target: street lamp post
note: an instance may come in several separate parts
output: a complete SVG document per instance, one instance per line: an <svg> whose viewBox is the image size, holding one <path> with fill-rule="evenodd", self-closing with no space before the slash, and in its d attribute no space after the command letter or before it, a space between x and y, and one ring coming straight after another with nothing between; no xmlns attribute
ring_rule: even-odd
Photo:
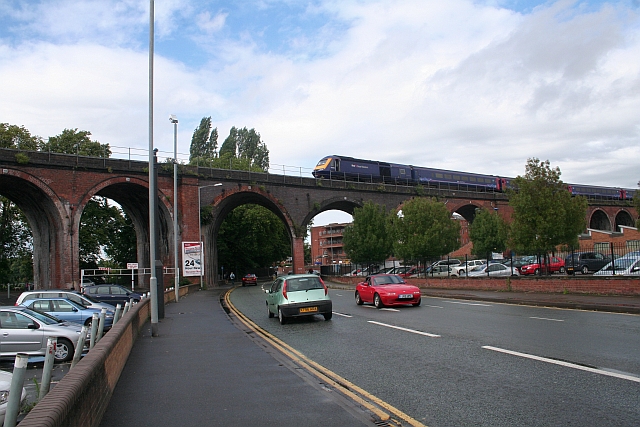
<svg viewBox="0 0 640 427"><path fill-rule="evenodd" d="M176 115L171 114L169 120L174 126L174 157L173 161L174 165L174 210L173 214L174 234L174 261L175 267L174 278L175 300L177 303L179 300L179 260L178 231L178 177L177 150L177 130L178 120Z"/></svg>
<svg viewBox="0 0 640 427"><path fill-rule="evenodd" d="M158 336L158 293L157 286L156 267L155 263L156 259L156 229L155 225L156 217L156 206L157 200L156 187L154 178L155 166L155 156L153 140L153 69L154 47L154 0L150 0L149 62L149 226L150 246L149 250L150 254L150 279L149 283L150 287L151 307L150 313L152 334L153 338Z"/></svg>
<svg viewBox="0 0 640 427"><path fill-rule="evenodd" d="M199 255L200 261L200 285L203 289L203 278L204 262L203 258L204 244L204 240L202 235L201 224L201 189L205 188L212 187L222 186L222 183L218 183L214 184L208 185L198 187L198 207L199 239L200 251Z"/></svg>

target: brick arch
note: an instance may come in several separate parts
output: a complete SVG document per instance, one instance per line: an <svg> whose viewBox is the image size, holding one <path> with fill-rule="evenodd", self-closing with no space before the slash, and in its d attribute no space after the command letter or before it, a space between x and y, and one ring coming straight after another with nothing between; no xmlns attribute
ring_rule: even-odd
<svg viewBox="0 0 640 427"><path fill-rule="evenodd" d="M635 227L635 221L631 213L625 209L621 209L614 215L615 221L615 226L614 231L620 231L620 226Z"/></svg>
<svg viewBox="0 0 640 427"><path fill-rule="evenodd" d="M362 199L357 199L346 196L340 197L333 197L324 200L312 208L312 210L307 213L301 225L306 229L307 226L312 219L319 214L331 210L339 210L349 214L353 215L355 208L359 208L363 206L363 202Z"/></svg>
<svg viewBox="0 0 640 427"><path fill-rule="evenodd" d="M66 237L69 226L71 211L69 204L62 201L46 182L29 173L14 169L2 168L0 175L0 193L16 204L23 212L31 229L33 240L33 264L34 285L38 288L64 288L72 286L73 261L71 255L71 244Z"/></svg>
<svg viewBox="0 0 640 427"><path fill-rule="evenodd" d="M602 209L594 209L589 216L588 221L588 228L597 230L606 231L612 231L612 223L611 219L607 213Z"/></svg>
<svg viewBox="0 0 640 427"><path fill-rule="evenodd" d="M149 245L150 241L149 228L149 188L148 181L140 178L125 176L116 176L101 180L83 193L74 212L74 235L77 240L81 216L90 199L95 196L102 196L113 200L119 204L132 221L136 234L137 245L136 243L137 261L141 269L150 267L150 252ZM157 232L159 236L158 244L160 251L156 254L165 266L173 265L173 245L174 233L172 221L172 207L168 196L158 187L158 203L159 228ZM148 277L141 275L139 284L146 284Z"/></svg>
<svg viewBox="0 0 640 427"><path fill-rule="evenodd" d="M294 269L297 262L304 266L304 249L302 243L304 235L298 236L303 231L298 229L284 205L270 193L254 185L239 185L229 189L224 189L212 199L211 203L202 203L213 207L212 214L213 220L210 224L202 224L202 231L204 246L204 270L207 283L218 283L217 273L219 268L217 249L217 236L221 225L225 218L233 209L246 204L256 204L264 207L276 215L286 225L292 244L292 255L294 259ZM302 260L297 259L302 255Z"/></svg>

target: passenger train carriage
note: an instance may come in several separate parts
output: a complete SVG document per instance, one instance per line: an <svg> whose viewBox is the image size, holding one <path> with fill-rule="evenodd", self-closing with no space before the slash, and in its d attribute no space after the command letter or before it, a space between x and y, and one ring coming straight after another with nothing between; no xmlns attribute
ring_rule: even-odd
<svg viewBox="0 0 640 427"><path fill-rule="evenodd" d="M317 178L340 179L370 182L389 182L431 186L445 185L451 187L502 192L509 188L512 178L453 171L415 166L382 162L335 155L322 158L314 168L313 176ZM567 189L574 195L580 195L592 198L619 200L631 200L637 190L606 187L568 184Z"/></svg>

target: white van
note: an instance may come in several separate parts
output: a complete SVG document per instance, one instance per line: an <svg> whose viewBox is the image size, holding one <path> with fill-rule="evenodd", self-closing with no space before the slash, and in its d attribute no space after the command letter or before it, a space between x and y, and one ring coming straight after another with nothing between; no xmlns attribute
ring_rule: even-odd
<svg viewBox="0 0 640 427"><path fill-rule="evenodd" d="M606 264L604 267L594 274L594 276L634 276L640 276L640 256L636 255L626 255Z"/></svg>

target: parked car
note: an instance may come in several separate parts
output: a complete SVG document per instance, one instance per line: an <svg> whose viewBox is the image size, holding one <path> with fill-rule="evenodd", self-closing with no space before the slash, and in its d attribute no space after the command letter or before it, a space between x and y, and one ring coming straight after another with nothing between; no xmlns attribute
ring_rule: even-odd
<svg viewBox="0 0 640 427"><path fill-rule="evenodd" d="M357 284L355 294L355 300L357 305L361 305L365 303L373 303L375 307L380 308L385 306L408 305L419 306L421 303L421 298L420 289L416 286L406 283L404 279L398 275L381 274L367 277L364 281Z"/></svg>
<svg viewBox="0 0 640 427"><path fill-rule="evenodd" d="M11 372L0 371L0 425L4 425L4 421L6 413L11 385L12 379L13 376ZM24 402L27 397L27 391L23 386L21 393L21 402L20 406L22 406L22 402Z"/></svg>
<svg viewBox="0 0 640 427"><path fill-rule="evenodd" d="M587 274L590 272L594 272L599 270L612 260L599 252L577 252L567 256L565 260L565 267L567 274L571 275L578 271L583 274Z"/></svg>
<svg viewBox="0 0 640 427"><path fill-rule="evenodd" d="M467 272L478 266L486 264L486 260L469 260L464 263L457 265L451 267L452 272L459 276L466 276Z"/></svg>
<svg viewBox="0 0 640 427"><path fill-rule="evenodd" d="M246 275L242 277L242 286L251 285L257 286L257 276L254 274L246 274Z"/></svg>
<svg viewBox="0 0 640 427"><path fill-rule="evenodd" d="M522 266L531 264L537 262L537 256L517 256L510 259L506 259L501 261L504 265L511 267L513 264L514 269L518 269L519 273Z"/></svg>
<svg viewBox="0 0 640 427"><path fill-rule="evenodd" d="M431 266L428 270L427 277L456 277L459 275L453 272L452 268L448 265L439 265ZM424 277L424 273L419 275L417 274L410 277Z"/></svg>
<svg viewBox="0 0 640 427"><path fill-rule="evenodd" d="M15 357L17 353L25 353L31 356L45 356L47 349L47 337L57 337L57 344L53 359L58 362L65 362L72 359L82 328L79 324L61 321L54 317L44 313L35 311L23 306L2 306L0 310L0 357L5 358ZM88 348L89 338L85 342L85 347Z"/></svg>
<svg viewBox="0 0 640 427"><path fill-rule="evenodd" d="M118 303L124 306L126 302L132 301L134 303L139 303L142 297L140 294L133 292L122 286L114 284L103 284L99 285L89 286L85 287L84 294L88 295L99 301L107 303L116 306Z"/></svg>
<svg viewBox="0 0 640 427"><path fill-rule="evenodd" d="M64 298L44 298L40 299L31 299L23 302L22 305L34 310L46 313L58 319L83 325L90 326L92 322L92 318L94 313L100 314L102 310L90 307L84 307L69 300ZM107 330L112 327L114 318L114 311L107 311L105 315L104 329Z"/></svg>
<svg viewBox="0 0 640 427"><path fill-rule="evenodd" d="M449 258L451 259L441 260L437 261L431 264L431 267L442 265L454 266L458 266L462 264L462 263L459 259L455 258Z"/></svg>
<svg viewBox="0 0 640 427"><path fill-rule="evenodd" d="M408 278L408 277L420 275L424 276L425 269L424 266L413 266L404 272L398 274L403 278Z"/></svg>
<svg viewBox="0 0 640 427"><path fill-rule="evenodd" d="M615 275L626 276L640 276L640 254L628 256L628 254L611 262L606 265L600 270L593 275L595 276L611 276Z"/></svg>
<svg viewBox="0 0 640 427"><path fill-rule="evenodd" d="M511 269L511 267L500 263L491 263L483 265L476 267L468 273L468 277L479 277L483 276L494 277L499 277L520 276L520 272L515 268Z"/></svg>
<svg viewBox="0 0 640 427"><path fill-rule="evenodd" d="M320 277L313 274L298 274L276 279L271 286L266 292L266 303L268 310L268 317L271 318L277 315L281 324L285 324L289 318L294 317L309 316L320 314L328 321L332 318L332 302L328 294L328 289Z"/></svg>
<svg viewBox="0 0 640 427"><path fill-rule="evenodd" d="M542 257L541 256L542 263L537 262L522 266L520 269L520 273L523 275L530 275L534 274L539 275L548 270L551 273L558 272L564 275L565 271L565 261L554 256L549 258L549 264L547 268L547 266Z"/></svg>
<svg viewBox="0 0 640 427"><path fill-rule="evenodd" d="M409 266L396 266L389 270L385 273L383 274L401 274L405 273L413 267Z"/></svg>
<svg viewBox="0 0 640 427"><path fill-rule="evenodd" d="M30 291L22 292L17 299L15 305L20 305L24 302L32 299L47 298L57 298L55 297L65 298L70 300L85 307L90 307L98 309L105 308L110 311L114 311L115 307L111 304L103 303L89 296L76 291L56 290L40 290L38 291Z"/></svg>

